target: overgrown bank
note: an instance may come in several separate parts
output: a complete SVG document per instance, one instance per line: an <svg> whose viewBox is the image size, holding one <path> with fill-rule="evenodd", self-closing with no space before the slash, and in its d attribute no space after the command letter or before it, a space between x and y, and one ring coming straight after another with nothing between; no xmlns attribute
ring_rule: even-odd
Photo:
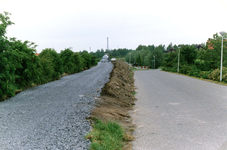
<svg viewBox="0 0 227 150"><path fill-rule="evenodd" d="M110 121L111 123L116 122L120 124L123 128L124 130L123 137L119 139L123 145L122 149L131 149L133 145L129 142L135 138L132 135L133 130L134 132L135 125L132 124L131 118L129 115L129 111L132 110L134 103L135 99L133 94L134 92L134 83L133 72L129 70L128 65L126 64L122 61L117 61L114 63L114 67L111 73L110 80L102 89L101 95L100 99L97 100L97 105L95 109L93 109L90 119L95 120L101 120L101 121L106 123ZM104 141L100 140L95 140L95 137L91 136L86 137L90 138L92 142L96 144L98 143L102 146ZM97 131L95 128L96 124L95 123L93 131ZM95 149L97 148L91 147L91 149ZM101 136L100 138L97 139L101 139ZM94 134L89 134L92 135Z"/></svg>

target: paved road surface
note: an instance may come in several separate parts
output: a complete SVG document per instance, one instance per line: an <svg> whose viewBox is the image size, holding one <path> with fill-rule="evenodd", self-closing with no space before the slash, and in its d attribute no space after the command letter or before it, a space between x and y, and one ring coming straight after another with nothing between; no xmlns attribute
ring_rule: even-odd
<svg viewBox="0 0 227 150"><path fill-rule="evenodd" d="M84 137L90 130L90 123L85 119L88 117L95 102L95 97L100 96L100 89L97 93L97 88L101 89L109 79L109 75L113 67L112 63L100 63L99 65L83 72L63 77L59 80L35 87L22 92L6 101L0 103L0 150L77 150L88 149L90 142L89 140L85 140Z"/></svg>
<svg viewBox="0 0 227 150"><path fill-rule="evenodd" d="M138 127L135 131L135 135L137 139L134 143L134 150L218 150L227 150L227 86L220 85L180 75L165 72L157 70L152 70L148 71L135 71L135 84L138 89L135 91L138 92L135 97L138 99L136 102L134 114L134 123L136 123Z"/></svg>

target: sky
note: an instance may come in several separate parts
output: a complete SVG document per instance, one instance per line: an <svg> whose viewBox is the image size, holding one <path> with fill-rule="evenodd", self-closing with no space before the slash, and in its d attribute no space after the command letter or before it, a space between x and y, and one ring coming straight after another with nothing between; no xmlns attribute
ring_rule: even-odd
<svg viewBox="0 0 227 150"><path fill-rule="evenodd" d="M38 46L36 49L38 53L47 48L53 48L58 52L71 47L74 52L86 50L95 52L98 49L107 49L107 36L109 39L109 49L116 49L120 48L135 49L140 45L153 45L157 46L161 44L168 46L171 42L176 45L181 44L199 44L204 43L216 33L223 31L227 31L227 0L0 0L0 13L7 12L11 13L10 20L16 24L7 27L7 37L15 37L19 40L26 41L26 40L34 42Z"/></svg>

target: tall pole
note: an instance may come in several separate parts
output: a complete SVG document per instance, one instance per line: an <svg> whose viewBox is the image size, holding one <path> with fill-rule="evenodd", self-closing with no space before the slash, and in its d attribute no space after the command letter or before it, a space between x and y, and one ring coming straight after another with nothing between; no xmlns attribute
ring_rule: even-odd
<svg viewBox="0 0 227 150"><path fill-rule="evenodd" d="M178 56L178 64L177 73L179 73L179 69L180 57L180 49L179 47Z"/></svg>
<svg viewBox="0 0 227 150"><path fill-rule="evenodd" d="M154 70L155 68L155 55L154 57Z"/></svg>
<svg viewBox="0 0 227 150"><path fill-rule="evenodd" d="M129 55L129 69L130 69L131 57L131 53L129 53L130 57Z"/></svg>
<svg viewBox="0 0 227 150"><path fill-rule="evenodd" d="M107 39L107 50L109 50L109 45L108 36Z"/></svg>
<svg viewBox="0 0 227 150"><path fill-rule="evenodd" d="M221 60L220 73L220 82L222 82L222 68L223 54L223 37L222 35L222 40L221 53Z"/></svg>

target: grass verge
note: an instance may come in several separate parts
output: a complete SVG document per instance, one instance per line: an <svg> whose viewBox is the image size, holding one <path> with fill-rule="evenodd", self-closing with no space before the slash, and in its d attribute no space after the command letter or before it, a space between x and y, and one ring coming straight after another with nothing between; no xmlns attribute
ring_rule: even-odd
<svg viewBox="0 0 227 150"><path fill-rule="evenodd" d="M170 73L178 74L181 75L193 78L203 80L205 81L214 83L227 86L227 83L223 81L222 82L216 81L209 79L199 78L201 77L190 76L185 74L174 72L167 71L163 70L160 71L162 71Z"/></svg>
<svg viewBox="0 0 227 150"><path fill-rule="evenodd" d="M153 69L142 69L130 68L131 71L140 71L151 70L155 70Z"/></svg>
<svg viewBox="0 0 227 150"><path fill-rule="evenodd" d="M99 120L96 120L94 125L92 131L85 136L86 139L90 139L92 143L90 149L93 150L121 150L124 143L127 139L124 138L124 131L123 129L118 123L109 121L109 122L106 123Z"/></svg>

